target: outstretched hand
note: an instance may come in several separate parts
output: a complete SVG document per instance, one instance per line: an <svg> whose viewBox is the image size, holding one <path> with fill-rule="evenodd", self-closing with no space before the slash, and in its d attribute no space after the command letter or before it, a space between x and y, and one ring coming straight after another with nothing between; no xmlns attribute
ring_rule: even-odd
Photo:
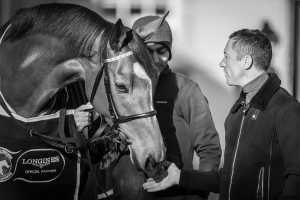
<svg viewBox="0 0 300 200"><path fill-rule="evenodd" d="M181 171L173 162L169 167L167 171L168 171L168 175L161 181L159 182L155 182L155 180L151 178L147 179L147 181L143 184L143 188L148 192L155 192L159 191L164 190L174 185L178 185L179 184L180 174Z"/></svg>

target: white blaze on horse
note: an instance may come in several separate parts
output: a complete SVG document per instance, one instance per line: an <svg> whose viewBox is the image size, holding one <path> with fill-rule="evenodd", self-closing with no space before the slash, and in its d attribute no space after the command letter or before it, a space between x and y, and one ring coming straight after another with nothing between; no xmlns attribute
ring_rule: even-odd
<svg viewBox="0 0 300 200"><path fill-rule="evenodd" d="M8 23L1 28L2 42L0 46L0 89L3 95L5 102L14 116L21 116L27 119L55 112L64 106L58 105L55 96L58 91L71 83L84 80L86 94L97 112L101 114L131 142L129 146L134 164L145 172L153 175L157 164L164 160L165 154L165 149L153 106L153 89L157 80L157 71L146 48L141 40L134 32L123 26L119 20L116 24L111 24L96 14L81 6L68 4L46 4L22 10L10 19Z"/></svg>

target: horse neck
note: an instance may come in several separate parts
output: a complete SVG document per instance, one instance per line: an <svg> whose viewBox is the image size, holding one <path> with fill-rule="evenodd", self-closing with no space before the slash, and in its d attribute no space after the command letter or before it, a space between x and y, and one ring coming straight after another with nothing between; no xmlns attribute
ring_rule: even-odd
<svg viewBox="0 0 300 200"><path fill-rule="evenodd" d="M55 73L51 73L56 67L54 66L57 61L57 54L62 54L64 46L60 41L52 37L40 35L34 36L12 43L5 43L1 45L0 54L1 61L0 66L0 77L2 78L0 90L2 91L4 97L8 103L14 110L18 114L24 117L31 117L39 115L42 107L54 94L58 89L60 85L55 84Z"/></svg>
<svg viewBox="0 0 300 200"><path fill-rule="evenodd" d="M11 81L2 81L1 88L1 90L5 99L9 105L9 106L13 108L14 112L24 117L32 117L36 116L40 114L41 106L43 105L54 95L55 91L51 91L43 89L45 88L43 83L40 84L35 88L25 84L23 86L21 82L11 83Z"/></svg>
<svg viewBox="0 0 300 200"><path fill-rule="evenodd" d="M28 88L24 88L26 84L20 83L20 77L18 77L16 68L12 66L18 65L16 61L19 59L14 55L11 49L7 48L6 51L2 51L0 52L1 62L0 64L1 78L0 90L3 95L5 101L12 110L11 111L19 114L23 116L29 116L33 115L36 111L36 107L32 102L33 98L38 97L35 95L30 98L31 100L28 99L28 95L29 97L33 91ZM27 108L33 108L31 109L25 109ZM27 112L30 110L31 112Z"/></svg>

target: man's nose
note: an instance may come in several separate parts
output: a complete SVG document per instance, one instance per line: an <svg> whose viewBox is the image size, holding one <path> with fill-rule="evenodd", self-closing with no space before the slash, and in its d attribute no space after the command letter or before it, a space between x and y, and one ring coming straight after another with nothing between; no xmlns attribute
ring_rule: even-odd
<svg viewBox="0 0 300 200"><path fill-rule="evenodd" d="M219 67L224 68L225 66L224 58L220 61L219 66Z"/></svg>
<svg viewBox="0 0 300 200"><path fill-rule="evenodd" d="M153 58L155 63L159 63L160 62L160 58L157 52L155 51L154 50L152 56L153 54Z"/></svg>

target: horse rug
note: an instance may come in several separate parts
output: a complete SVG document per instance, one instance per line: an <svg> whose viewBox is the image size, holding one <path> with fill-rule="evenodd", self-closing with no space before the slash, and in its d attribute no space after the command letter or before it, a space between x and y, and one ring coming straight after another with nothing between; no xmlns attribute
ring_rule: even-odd
<svg viewBox="0 0 300 200"><path fill-rule="evenodd" d="M81 175L87 171L87 167L83 164L79 150L73 151L65 151L68 149L57 148L48 144L32 133L32 129L40 134L49 135L55 135L58 129L59 121L59 113L40 117L30 118L25 118L15 115L14 119L4 112L0 112L0 199L11 200L46 200L50 199L77 200L78 198L81 179ZM65 121L74 120L71 113L65 115Z"/></svg>

